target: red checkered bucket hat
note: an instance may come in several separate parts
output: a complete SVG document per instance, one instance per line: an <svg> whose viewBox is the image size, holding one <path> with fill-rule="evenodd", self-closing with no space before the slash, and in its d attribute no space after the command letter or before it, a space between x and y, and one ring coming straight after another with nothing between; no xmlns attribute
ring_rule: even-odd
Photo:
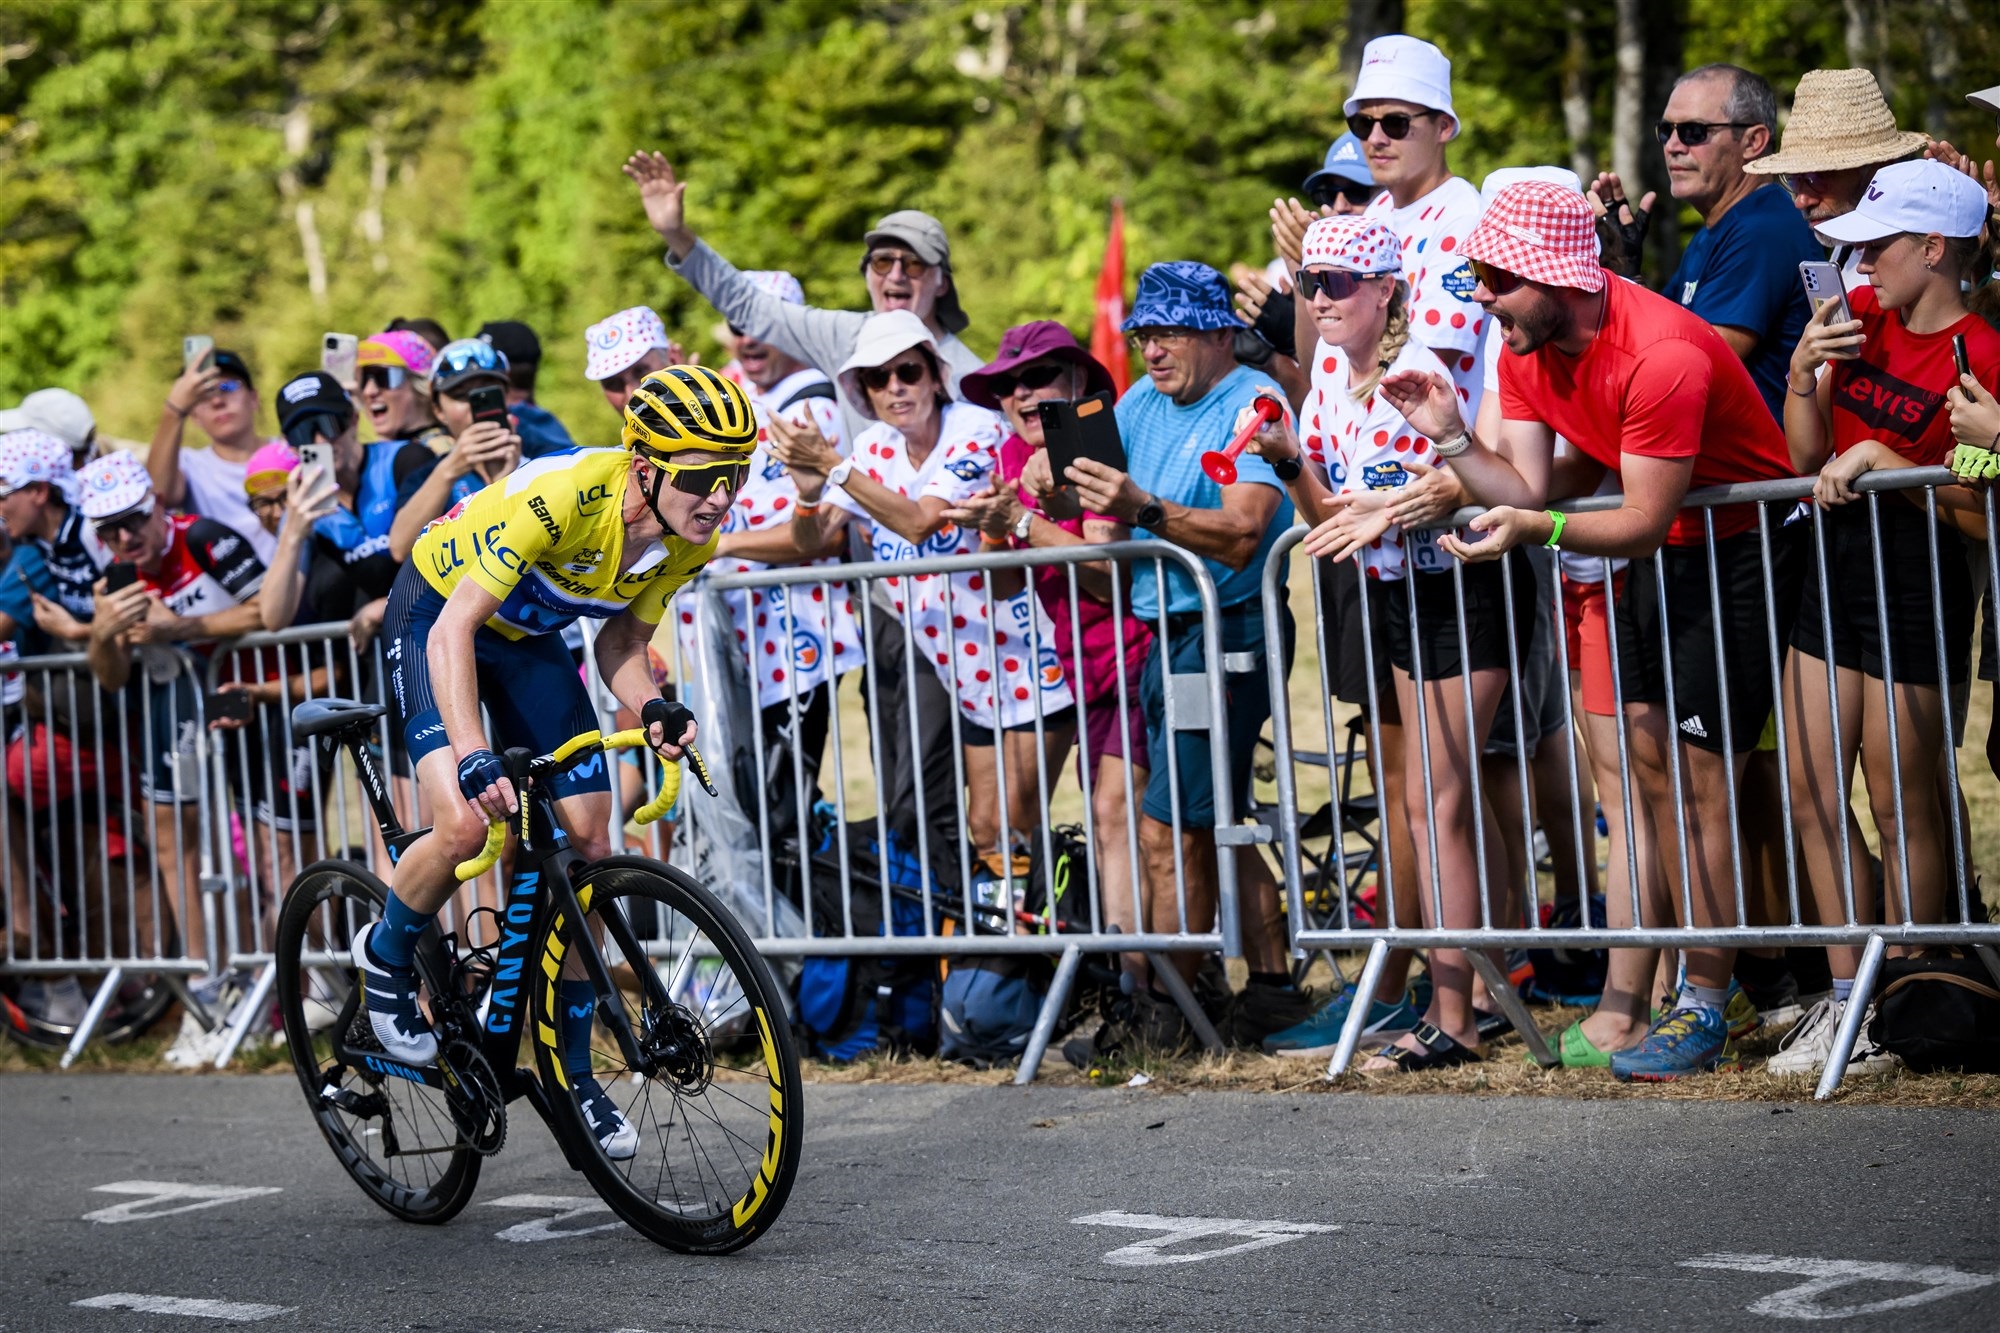
<svg viewBox="0 0 2000 1333"><path fill-rule="evenodd" d="M1496 195L1459 251L1468 258L1546 285L1567 287L1593 293L1602 289L1605 279L1592 209L1583 194L1549 182L1532 180L1508 186Z"/></svg>

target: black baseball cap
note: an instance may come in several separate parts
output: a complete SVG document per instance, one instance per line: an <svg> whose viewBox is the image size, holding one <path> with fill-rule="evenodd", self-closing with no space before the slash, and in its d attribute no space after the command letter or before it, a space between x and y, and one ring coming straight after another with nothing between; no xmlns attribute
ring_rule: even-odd
<svg viewBox="0 0 2000 1333"><path fill-rule="evenodd" d="M504 354L511 366L540 363L541 357L541 346L537 336L530 326L517 320L487 321L475 336Z"/></svg>
<svg viewBox="0 0 2000 1333"><path fill-rule="evenodd" d="M231 350L217 349L213 355L213 366L226 377L232 377L241 380L246 387L254 390L254 380L247 364L239 354Z"/></svg>
<svg viewBox="0 0 2000 1333"><path fill-rule="evenodd" d="M310 371L294 377L279 390L277 407L281 432L291 439L294 427L303 425L309 417L320 416L333 418L336 424L334 429L325 433L330 437L344 431L356 418L355 409L347 393L333 377L321 371ZM309 431L302 431L307 443L312 439Z"/></svg>

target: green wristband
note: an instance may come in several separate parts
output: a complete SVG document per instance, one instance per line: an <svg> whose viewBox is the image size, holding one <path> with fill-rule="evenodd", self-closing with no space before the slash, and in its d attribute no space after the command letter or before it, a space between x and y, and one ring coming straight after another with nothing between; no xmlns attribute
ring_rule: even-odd
<svg viewBox="0 0 2000 1333"><path fill-rule="evenodd" d="M1544 545L1550 548L1554 548L1558 546L1566 524L1566 515L1560 511L1549 510L1545 511L1552 524L1552 531Z"/></svg>

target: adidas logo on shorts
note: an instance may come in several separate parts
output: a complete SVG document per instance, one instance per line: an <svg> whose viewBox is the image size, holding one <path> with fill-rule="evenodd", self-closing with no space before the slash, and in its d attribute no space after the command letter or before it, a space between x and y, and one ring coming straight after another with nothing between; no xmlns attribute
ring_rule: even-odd
<svg viewBox="0 0 2000 1333"><path fill-rule="evenodd" d="M1682 731L1693 737L1706 739L1708 734L1703 725L1699 716L1695 715L1685 719L1679 724Z"/></svg>

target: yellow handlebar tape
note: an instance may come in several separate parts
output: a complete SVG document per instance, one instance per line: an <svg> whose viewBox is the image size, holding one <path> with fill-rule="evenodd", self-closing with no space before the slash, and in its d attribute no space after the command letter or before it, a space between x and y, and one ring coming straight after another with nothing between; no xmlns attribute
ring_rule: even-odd
<svg viewBox="0 0 2000 1333"><path fill-rule="evenodd" d="M462 883L475 878L497 863L505 843L508 820L495 820L489 824L485 844L480 853L470 860L458 864L455 869L455 878Z"/></svg>

